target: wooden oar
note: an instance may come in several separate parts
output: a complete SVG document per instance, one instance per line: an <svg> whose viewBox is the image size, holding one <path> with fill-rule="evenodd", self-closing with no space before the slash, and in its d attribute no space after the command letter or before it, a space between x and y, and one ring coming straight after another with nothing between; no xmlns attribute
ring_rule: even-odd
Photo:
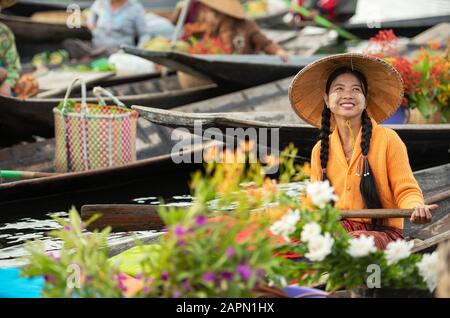
<svg viewBox="0 0 450 318"><path fill-rule="evenodd" d="M102 216L88 226L87 230L102 229L110 225L114 232L130 231L153 230L160 230L165 226L157 213L158 206L153 206L134 204L101 204L99 205L84 205L81 209L81 217L84 222L96 214L102 214Z"/></svg>
<svg viewBox="0 0 450 318"><path fill-rule="evenodd" d="M1 182L6 181L18 180L31 179L59 175L59 173L39 172L24 171L8 170L0 170L0 180Z"/></svg>
<svg viewBox="0 0 450 318"><path fill-rule="evenodd" d="M112 227L113 231L128 231L151 230L158 230L163 229L164 225L157 212L158 206L154 206L134 204L101 204L99 205L84 205L81 209L81 218L86 221L95 214L102 214L102 217L93 222L88 228L89 230L96 229L102 229L108 226ZM365 210L356 210L342 211L341 218L409 218L414 209L367 209ZM432 204L446 199L450 197L450 190L448 190L429 197L425 201L426 204Z"/></svg>

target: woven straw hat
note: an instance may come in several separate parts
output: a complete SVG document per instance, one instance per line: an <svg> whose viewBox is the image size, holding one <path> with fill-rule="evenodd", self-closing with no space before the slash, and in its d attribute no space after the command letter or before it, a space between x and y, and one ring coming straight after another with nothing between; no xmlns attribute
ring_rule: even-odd
<svg viewBox="0 0 450 318"><path fill-rule="evenodd" d="M244 8L241 4L239 0L199 0L198 1L207 6L222 13L238 19L245 19L248 17Z"/></svg>
<svg viewBox="0 0 450 318"><path fill-rule="evenodd" d="M0 8L3 9L13 6L16 2L16 0L0 0Z"/></svg>
<svg viewBox="0 0 450 318"><path fill-rule="evenodd" d="M390 65L386 62L378 58L362 54L354 53L346 53L328 56L312 63L301 70L295 77L291 83L289 89L289 97L291 105L297 114L304 120L314 126L320 128L321 126L321 118L324 105L323 96L325 92L326 83L329 76L336 69L342 67L348 67L359 71L364 74L367 80L368 89L367 98L367 111L370 117L379 123L390 117L398 109L403 97L403 83L400 74Z"/></svg>

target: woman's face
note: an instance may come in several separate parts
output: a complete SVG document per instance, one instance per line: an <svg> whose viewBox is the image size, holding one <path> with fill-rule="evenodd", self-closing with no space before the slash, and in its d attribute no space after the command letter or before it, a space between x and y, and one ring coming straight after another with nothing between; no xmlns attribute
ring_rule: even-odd
<svg viewBox="0 0 450 318"><path fill-rule="evenodd" d="M328 95L324 94L324 100L329 109L336 116L348 120L357 117L361 115L366 106L366 99L363 93L362 84L356 76L350 73L345 73L338 76L331 84Z"/></svg>

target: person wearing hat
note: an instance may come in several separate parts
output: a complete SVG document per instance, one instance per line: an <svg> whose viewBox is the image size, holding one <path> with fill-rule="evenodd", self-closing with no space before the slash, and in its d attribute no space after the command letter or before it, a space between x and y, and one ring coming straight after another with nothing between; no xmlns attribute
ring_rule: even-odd
<svg viewBox="0 0 450 318"><path fill-rule="evenodd" d="M392 66L380 59L356 53L348 53L329 56L314 62L301 70L294 78L289 89L289 96L291 104L298 116L308 123L320 129L320 139L312 150L311 163L311 181L328 180L334 188L338 198L334 205L343 210L366 209L415 209L409 221L416 223L426 223L431 221L431 211L437 208L437 205L425 205L422 192L412 173L405 145L394 130L378 125L393 114L401 102L403 94L403 85L400 75ZM358 237L363 234L374 237L376 246L381 250L391 241L403 238L403 218L393 218L391 219L347 219L342 221L342 225L351 235Z"/></svg>
<svg viewBox="0 0 450 318"><path fill-rule="evenodd" d="M245 10L239 0L196 0L196 23L189 25L185 25L185 31L191 29L197 30L189 33L195 33L195 37L220 38L228 52L239 54L254 54L263 53L280 56L284 61L288 61L288 54L277 44L266 37L258 26L253 20L249 20Z"/></svg>
<svg viewBox="0 0 450 318"><path fill-rule="evenodd" d="M10 29L4 24L0 22L0 95L7 96L11 96L16 83L20 75L21 67L19 56L16 48L14 35ZM15 4L16 0L0 0L0 11Z"/></svg>

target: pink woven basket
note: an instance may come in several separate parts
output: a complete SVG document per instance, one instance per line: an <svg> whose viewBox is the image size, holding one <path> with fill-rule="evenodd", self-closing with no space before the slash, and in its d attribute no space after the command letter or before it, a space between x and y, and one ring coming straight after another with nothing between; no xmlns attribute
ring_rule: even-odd
<svg viewBox="0 0 450 318"><path fill-rule="evenodd" d="M99 100L99 104L86 104L86 84L81 78L77 78L69 86L63 101L58 107L54 108L56 150L55 155L55 168L57 172L68 172L83 171L128 164L136 160L136 130L138 114L136 111L129 109L109 92L99 87L94 88L94 92ZM77 81L81 81L82 103L75 103L68 99L73 86ZM116 106L106 106L100 94L105 94L112 98Z"/></svg>

